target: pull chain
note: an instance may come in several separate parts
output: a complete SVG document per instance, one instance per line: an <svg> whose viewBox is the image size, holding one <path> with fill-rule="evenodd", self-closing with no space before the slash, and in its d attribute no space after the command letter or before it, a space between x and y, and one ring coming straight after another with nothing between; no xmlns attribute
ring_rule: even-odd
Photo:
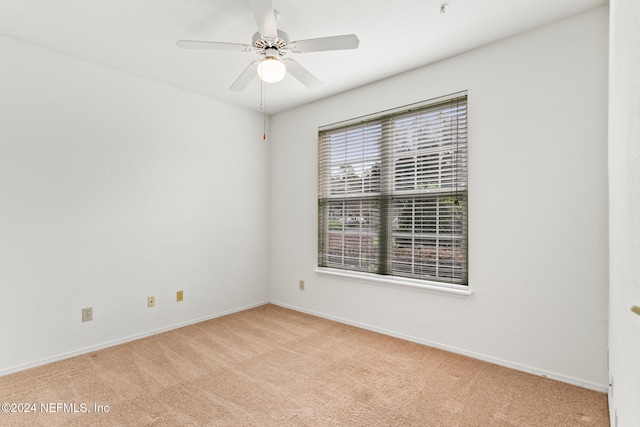
<svg viewBox="0 0 640 427"><path fill-rule="evenodd" d="M263 116L263 140L266 141L266 111L265 113L266 105L266 98L264 82L261 78L260 101L260 108L262 112Z"/></svg>

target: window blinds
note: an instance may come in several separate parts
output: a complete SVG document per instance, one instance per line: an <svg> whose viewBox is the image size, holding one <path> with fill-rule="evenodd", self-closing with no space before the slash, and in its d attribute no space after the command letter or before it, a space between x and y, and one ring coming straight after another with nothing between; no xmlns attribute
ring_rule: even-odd
<svg viewBox="0 0 640 427"><path fill-rule="evenodd" d="M467 284L467 109L466 94L446 100L319 131L319 179L318 183L319 205L319 266L421 279L452 284Z"/></svg>

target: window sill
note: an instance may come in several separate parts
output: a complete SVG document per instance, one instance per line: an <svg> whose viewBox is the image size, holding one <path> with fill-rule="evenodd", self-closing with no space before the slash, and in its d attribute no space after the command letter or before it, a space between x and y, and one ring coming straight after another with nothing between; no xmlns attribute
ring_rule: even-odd
<svg viewBox="0 0 640 427"><path fill-rule="evenodd" d="M384 276L369 273L355 272L329 268L319 267L314 270L317 274L339 277L346 279L366 282L386 286L411 289L453 295L463 297L471 296L472 292L467 286L457 285L450 285L420 280L415 280L396 277Z"/></svg>

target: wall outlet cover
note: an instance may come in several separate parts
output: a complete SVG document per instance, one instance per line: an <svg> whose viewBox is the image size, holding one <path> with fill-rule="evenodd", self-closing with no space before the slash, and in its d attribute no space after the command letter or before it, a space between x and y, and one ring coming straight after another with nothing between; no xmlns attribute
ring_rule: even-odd
<svg viewBox="0 0 640 427"><path fill-rule="evenodd" d="M82 322L92 321L92 307L87 307L89 308L83 308L82 311Z"/></svg>

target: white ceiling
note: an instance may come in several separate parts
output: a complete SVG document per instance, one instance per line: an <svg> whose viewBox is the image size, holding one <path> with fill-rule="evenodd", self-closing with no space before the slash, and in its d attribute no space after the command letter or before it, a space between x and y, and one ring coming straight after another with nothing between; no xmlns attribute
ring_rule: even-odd
<svg viewBox="0 0 640 427"><path fill-rule="evenodd" d="M315 1L273 0L274 8L279 12L278 27L295 40L355 33L361 41L358 50L288 54L326 84L319 91L311 91L290 76L266 87L266 112L271 114L400 73L608 3L604 0L321 0ZM255 53L180 49L175 45L178 39L189 39L251 44L251 36L258 30L248 0L0 0L0 33L18 39L212 98L254 110L260 110L260 83L257 78L241 93L229 91L229 87L250 62L259 58ZM448 3L447 14L441 14L438 9L443 2Z"/></svg>

